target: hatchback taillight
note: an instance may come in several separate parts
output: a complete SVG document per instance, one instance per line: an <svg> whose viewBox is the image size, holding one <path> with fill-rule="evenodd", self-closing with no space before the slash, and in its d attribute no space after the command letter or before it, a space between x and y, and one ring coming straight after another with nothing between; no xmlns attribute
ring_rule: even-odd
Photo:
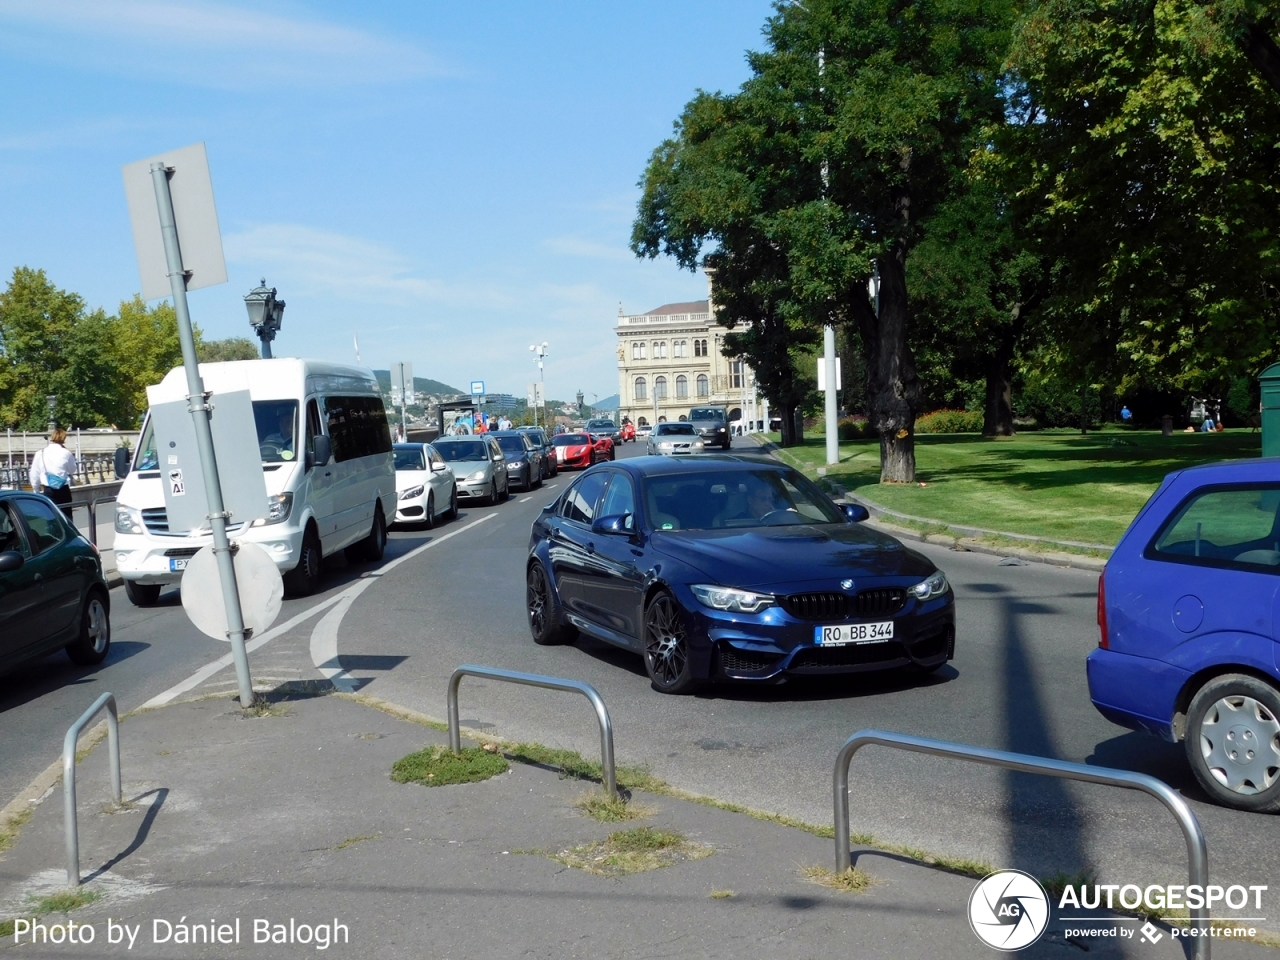
<svg viewBox="0 0 1280 960"><path fill-rule="evenodd" d="M1105 573L1099 576L1097 598L1097 621L1100 632L1099 647L1103 649L1109 649L1109 640L1106 608Z"/></svg>

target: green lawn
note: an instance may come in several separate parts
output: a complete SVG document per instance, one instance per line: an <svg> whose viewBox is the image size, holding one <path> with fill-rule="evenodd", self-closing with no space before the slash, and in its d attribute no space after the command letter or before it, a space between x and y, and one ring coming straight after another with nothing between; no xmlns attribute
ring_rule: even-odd
<svg viewBox="0 0 1280 960"><path fill-rule="evenodd" d="M841 444L840 463L827 469L827 477L872 502L903 513L968 526L1075 541L1114 544L1164 476L1173 470L1201 463L1260 456L1261 434L1244 429L1212 434L1177 433L1167 438L1157 432L1111 429L1082 436L1076 431L1029 432L1013 438L985 439L975 435L916 435L917 484L879 484L879 449L877 440ZM824 439L820 436L807 438L804 446L782 450L784 458L813 478L825 461Z"/></svg>

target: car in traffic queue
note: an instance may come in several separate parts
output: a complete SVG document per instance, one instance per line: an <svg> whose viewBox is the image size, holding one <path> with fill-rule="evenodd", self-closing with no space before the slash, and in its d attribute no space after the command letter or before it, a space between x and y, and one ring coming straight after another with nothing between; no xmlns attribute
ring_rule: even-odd
<svg viewBox="0 0 1280 960"><path fill-rule="evenodd" d="M698 458L642 457L594 467L575 480L533 523L526 567L526 611L532 637L540 645L568 642L578 631L640 655L655 690L684 694L711 680L775 683L794 676L844 674L904 667L933 672L955 656L955 603L947 578L927 557L863 523L868 511L858 504L838 505L795 469L764 458L716 454Z"/></svg>
<svg viewBox="0 0 1280 960"><path fill-rule="evenodd" d="M607 438L614 443L619 442L621 434L621 429L616 422L609 418L593 418L588 420L584 426L583 430L597 438Z"/></svg>
<svg viewBox="0 0 1280 960"><path fill-rule="evenodd" d="M109 592L98 550L72 526L60 509L42 494L3 490L0 494L0 675L22 663L63 648L73 663L83 666L94 666L106 659L111 640Z"/></svg>
<svg viewBox="0 0 1280 960"><path fill-rule="evenodd" d="M576 432L555 436L553 439L558 465L561 469L583 469L594 465L597 461L610 458L601 454L597 439L586 433Z"/></svg>
<svg viewBox="0 0 1280 960"><path fill-rule="evenodd" d="M396 476L397 504L395 522L420 524L429 529L434 527L439 518L456 519L458 514L457 484L454 474L436 449L429 443L412 442L393 444Z"/></svg>
<svg viewBox="0 0 1280 960"><path fill-rule="evenodd" d="M544 479L556 477L558 473L558 468L554 445L552 443L548 431L540 427L518 427L518 431L526 434L543 454Z"/></svg>
<svg viewBox="0 0 1280 960"><path fill-rule="evenodd" d="M727 409L722 406L701 406L690 409L688 421L707 447L718 446L725 450L730 450L732 435L729 422Z"/></svg>
<svg viewBox="0 0 1280 960"><path fill-rule="evenodd" d="M1089 688L1093 705L1109 721L1183 745L1188 762L1201 787L1217 803L1242 810L1280 812L1280 560L1280 458L1206 464L1169 474L1138 514L1111 555L1099 579L1097 605L1100 645L1086 659Z"/></svg>
<svg viewBox="0 0 1280 960"><path fill-rule="evenodd" d="M672 456L699 454L705 450L706 442L699 436L691 423L683 421L663 421L656 424L646 441L646 451L649 455Z"/></svg>
<svg viewBox="0 0 1280 960"><path fill-rule="evenodd" d="M449 466L455 477L459 499L473 500L489 506L508 499L510 492L510 480L504 455L498 443L487 434L438 439L432 444Z"/></svg>
<svg viewBox="0 0 1280 960"><path fill-rule="evenodd" d="M528 434L520 431L492 431L489 436L496 440L504 455L510 481L526 491L536 489L542 485L544 473L544 455Z"/></svg>

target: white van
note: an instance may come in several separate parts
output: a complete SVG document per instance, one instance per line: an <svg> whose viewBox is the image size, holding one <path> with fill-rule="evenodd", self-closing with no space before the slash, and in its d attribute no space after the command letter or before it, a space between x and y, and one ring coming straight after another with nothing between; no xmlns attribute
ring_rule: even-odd
<svg viewBox="0 0 1280 960"><path fill-rule="evenodd" d="M261 459L270 505L269 517L249 524L232 524L227 532L232 539L256 542L269 552L284 575L287 592L297 595L312 593L321 581L323 557L345 548L350 560L380 560L385 546L387 519L396 509L394 459L387 417L374 374L367 369L305 359L263 359L199 365L205 388L213 393L249 390L257 427L259 449L245 453ZM116 562L130 600L141 607L155 602L165 584L177 584L189 558L211 541L211 532L169 530L151 420L148 414L130 470L118 494L114 546ZM152 398L155 402L185 400L187 389L184 370L178 367L167 374Z"/></svg>

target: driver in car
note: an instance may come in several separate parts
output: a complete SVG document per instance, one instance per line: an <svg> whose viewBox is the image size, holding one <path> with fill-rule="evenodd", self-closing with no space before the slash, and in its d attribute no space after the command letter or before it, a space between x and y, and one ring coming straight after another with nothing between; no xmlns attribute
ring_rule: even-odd
<svg viewBox="0 0 1280 960"><path fill-rule="evenodd" d="M794 512L794 507L780 497L774 487L765 481L753 476L746 481L746 497L747 509L753 519L761 520L771 514L785 512L789 510Z"/></svg>
<svg viewBox="0 0 1280 960"><path fill-rule="evenodd" d="M280 459L287 461L294 459L293 412L286 408L280 412L276 430L262 439L262 446L277 449Z"/></svg>

